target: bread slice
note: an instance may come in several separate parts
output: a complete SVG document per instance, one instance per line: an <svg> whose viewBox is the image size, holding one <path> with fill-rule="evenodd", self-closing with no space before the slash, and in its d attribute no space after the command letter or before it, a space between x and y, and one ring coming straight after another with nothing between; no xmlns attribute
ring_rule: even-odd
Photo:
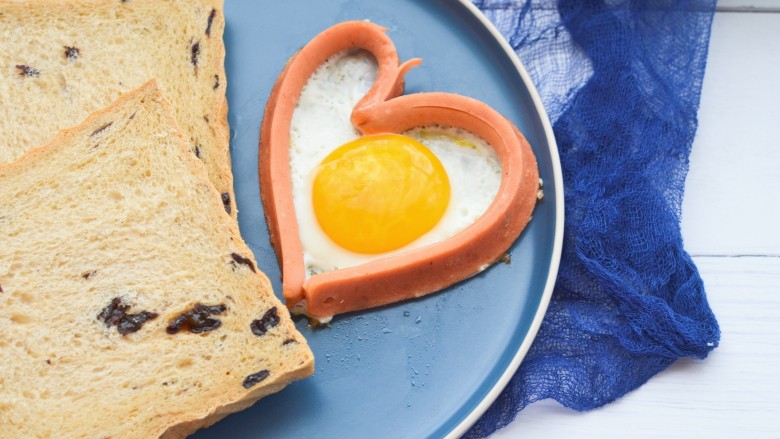
<svg viewBox="0 0 780 439"><path fill-rule="evenodd" d="M153 81L89 117L84 123L59 133L48 145L33 149L12 164L0 164L0 427L0 438L47 438L52 437L123 438L182 437L313 373L313 355L240 236L236 222L224 211L220 197L208 178L205 168L189 150L169 108Z"/></svg>
<svg viewBox="0 0 780 439"><path fill-rule="evenodd" d="M166 97L173 105L179 125L186 134L189 149L205 163L211 179L225 200L225 208L236 217L229 150L229 133L227 124L226 77L224 69L225 48L223 42L224 17L222 0L24 0L0 0L0 162L12 162L30 148L46 143L60 130L79 123L91 113L110 104L122 94L138 87L152 78L157 78Z"/></svg>

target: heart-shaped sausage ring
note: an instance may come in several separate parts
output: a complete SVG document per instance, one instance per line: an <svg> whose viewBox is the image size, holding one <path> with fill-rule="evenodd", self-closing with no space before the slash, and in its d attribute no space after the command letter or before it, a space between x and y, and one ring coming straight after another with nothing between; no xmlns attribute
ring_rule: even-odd
<svg viewBox="0 0 780 439"><path fill-rule="evenodd" d="M382 27L362 20L337 24L322 32L292 57L277 80L267 104L260 137L259 166L261 193L271 240L282 270L283 292L288 307L324 321L336 314L369 308L425 295L437 291L480 272L501 257L518 237L531 218L539 188L539 174L535 157L526 139L510 121L481 101L450 93L421 93L402 95L405 72L422 62L417 58L400 64L395 47ZM298 99L309 77L331 56L347 49L363 49L374 55L378 65L377 77L372 87L354 108L351 121L361 134L400 133L419 126L439 125L462 128L480 136L494 149L501 163L502 177L498 193L484 214L474 223L456 235L441 242L353 267L313 275L307 279L303 259L303 253L293 201L289 153L291 120Z"/></svg>

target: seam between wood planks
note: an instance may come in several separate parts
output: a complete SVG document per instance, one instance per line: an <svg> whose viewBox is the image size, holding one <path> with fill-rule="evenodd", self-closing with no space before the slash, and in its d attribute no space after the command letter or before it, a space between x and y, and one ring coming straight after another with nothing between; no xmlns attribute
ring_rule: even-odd
<svg viewBox="0 0 780 439"><path fill-rule="evenodd" d="M746 253L744 254L688 254L693 258L780 258L780 254L774 254L770 253L766 254L752 254Z"/></svg>

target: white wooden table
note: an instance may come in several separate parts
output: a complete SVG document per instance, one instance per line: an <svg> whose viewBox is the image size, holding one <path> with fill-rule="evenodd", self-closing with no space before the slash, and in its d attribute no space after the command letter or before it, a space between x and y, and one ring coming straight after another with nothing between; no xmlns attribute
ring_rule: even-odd
<svg viewBox="0 0 780 439"><path fill-rule="evenodd" d="M618 401L589 413L577 413L548 400L534 404L522 411L511 425L492 435L490 439L525 438L780 438L780 0L721 0L715 16L699 114L699 129L693 145L682 213L682 228L685 246L700 270L711 306L722 328L721 345L704 361L683 359Z"/></svg>

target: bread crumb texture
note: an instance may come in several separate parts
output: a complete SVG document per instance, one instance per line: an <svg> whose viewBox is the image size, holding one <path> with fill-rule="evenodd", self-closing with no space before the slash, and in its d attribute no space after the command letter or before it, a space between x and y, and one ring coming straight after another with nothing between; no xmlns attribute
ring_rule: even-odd
<svg viewBox="0 0 780 439"><path fill-rule="evenodd" d="M220 194L210 182L205 168L188 147L186 138L176 126L172 111L152 82L88 118L83 124L58 134L50 144L32 150L12 164L0 164L0 352L0 438L84 437L89 438L183 437L313 372L313 356L304 338L296 330L286 308L277 300L265 275L260 272L233 219L224 210ZM42 75L49 67L41 62Z"/></svg>
<svg viewBox="0 0 780 439"><path fill-rule="evenodd" d="M224 21L222 0L72 0L27 0L21 1L1 0L0 5L0 103L0 163L13 161L31 148L47 142L61 129L77 124L92 112L106 106L122 95L155 77L174 108L179 125L185 133L188 146L204 163L218 191L233 196L227 120L226 82L224 68L225 50L223 40ZM228 205L232 214L235 219L236 207Z"/></svg>

